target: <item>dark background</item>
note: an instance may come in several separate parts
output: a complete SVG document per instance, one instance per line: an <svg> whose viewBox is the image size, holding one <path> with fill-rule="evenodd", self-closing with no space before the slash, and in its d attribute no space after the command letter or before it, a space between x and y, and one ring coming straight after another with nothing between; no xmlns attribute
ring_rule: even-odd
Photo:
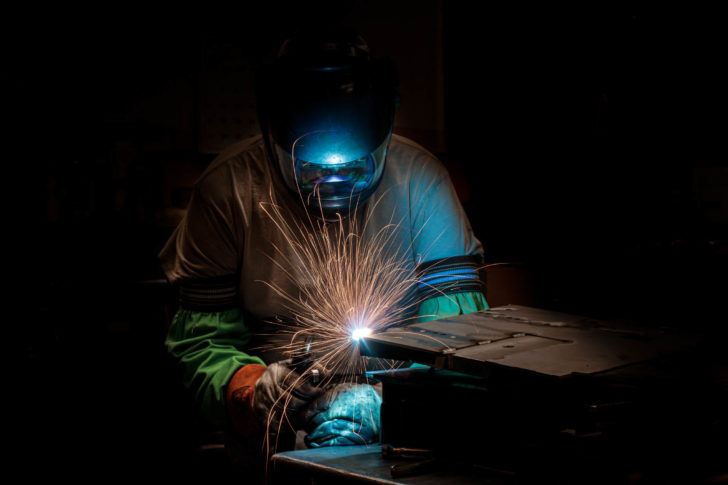
<svg viewBox="0 0 728 485"><path fill-rule="evenodd" d="M229 11L154 11L122 4L99 10L12 11L4 18L3 42L6 154L6 238L10 243L11 292L8 345L13 385L3 394L21 408L11 416L25 473L30 477L63 474L97 477L98 464L112 477L136 477L142 473L175 478L190 475L199 438L162 344L175 297L163 279L155 257L182 213L193 181L215 155L202 145L204 97L217 90L202 66L217 55L222 63L269 49L301 21L366 17L366 25L386 51L387 31L400 40L414 18L441 24L443 124L444 146L423 135L419 142L434 147L449 169L489 263L504 263L488 271L490 304L520 303L594 316L636 320L648 325L667 325L721 333L725 319L728 210L726 138L725 16L716 10L620 9L567 10L473 9L474 2L430 2L428 12L400 8L388 15L385 2L320 3L315 6L273 2ZM239 119L227 123L230 141L255 129L253 120Z"/></svg>

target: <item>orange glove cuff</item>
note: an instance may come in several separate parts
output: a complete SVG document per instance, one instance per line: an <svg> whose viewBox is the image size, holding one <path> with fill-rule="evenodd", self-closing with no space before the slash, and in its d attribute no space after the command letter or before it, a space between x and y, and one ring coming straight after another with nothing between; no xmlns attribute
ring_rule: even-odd
<svg viewBox="0 0 728 485"><path fill-rule="evenodd" d="M255 416L253 412L252 405L256 382L263 374L266 370L266 366L254 363L243 366L233 375L228 384L226 392L226 404L233 428L243 437L247 437L251 435L256 431L262 428Z"/></svg>

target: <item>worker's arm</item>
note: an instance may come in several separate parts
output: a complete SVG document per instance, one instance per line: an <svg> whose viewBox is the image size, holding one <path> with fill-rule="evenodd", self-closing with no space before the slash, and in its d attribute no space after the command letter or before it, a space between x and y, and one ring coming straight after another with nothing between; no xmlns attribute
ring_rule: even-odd
<svg viewBox="0 0 728 485"><path fill-rule="evenodd" d="M290 418L319 394L320 390L310 385L285 363L277 362L267 366L261 359L248 353L246 347L252 335L243 320L242 311L237 308L219 311L202 312L183 308L178 311L169 330L166 342L168 351L180 364L183 370L183 382L193 395L196 409L207 425L220 429L230 424L241 436L247 436L268 426L276 431L284 412L281 408L285 405L285 414Z"/></svg>
<svg viewBox="0 0 728 485"><path fill-rule="evenodd" d="M418 312L418 322L422 322L455 316L488 309L489 307L482 292L464 292L447 295L436 296L428 299L421 303Z"/></svg>
<svg viewBox="0 0 728 485"><path fill-rule="evenodd" d="M252 335L243 320L242 311L238 308L219 311L195 311L183 308L176 313L167 335L166 344L169 354L182 365L184 385L191 391L197 411L208 425L216 427L224 426L227 421L226 406L226 392L228 385L235 374L246 365L255 364L248 368L248 373L256 368L256 374L262 374L264 362L259 358L248 354L244 349Z"/></svg>
<svg viewBox="0 0 728 485"><path fill-rule="evenodd" d="M219 169L207 171L195 185L185 216L177 227L174 233L160 253L162 267L167 277L179 290L180 309L173 319L166 341L167 350L182 368L184 384L191 392L198 415L210 426L219 428L227 424L233 398L232 391L253 386L266 370L261 360L246 351L252 335L244 320L239 298L240 264L245 238L245 214L234 183L222 164ZM238 399L242 407L252 416L251 404L244 406L243 400ZM250 398L249 394L242 396L240 391L235 396Z"/></svg>
<svg viewBox="0 0 728 485"><path fill-rule="evenodd" d="M484 293L484 280L481 273L483 266L483 246L476 237L445 168L435 159L426 157L421 161L423 169L413 177L410 190L414 216L412 220L413 246L415 256L418 262L417 271L419 308L417 316L419 322L454 316L488 308Z"/></svg>
<svg viewBox="0 0 728 485"><path fill-rule="evenodd" d="M418 278L418 295L421 302L418 313L418 321L421 322L455 316L487 309L488 305L483 294L484 285L480 270L482 266L482 258L478 254L467 256L458 256L429 261L418 266L417 270Z"/></svg>

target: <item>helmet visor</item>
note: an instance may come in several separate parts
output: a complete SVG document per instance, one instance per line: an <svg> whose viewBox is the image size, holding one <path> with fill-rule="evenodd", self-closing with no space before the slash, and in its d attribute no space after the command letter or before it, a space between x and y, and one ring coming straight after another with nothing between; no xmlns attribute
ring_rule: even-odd
<svg viewBox="0 0 728 485"><path fill-rule="evenodd" d="M389 139L388 135L375 149L360 156L349 150L347 142L351 135L343 132L329 132L325 133L315 133L302 138L301 143L305 143L307 138L312 138L307 141L321 147L319 155L311 160L300 158L295 146L292 154L275 144L276 155L286 184L307 196L312 194L315 198L330 202L340 202L337 206L344 206L348 200L360 197L364 194L369 195L369 191L375 187L382 175Z"/></svg>

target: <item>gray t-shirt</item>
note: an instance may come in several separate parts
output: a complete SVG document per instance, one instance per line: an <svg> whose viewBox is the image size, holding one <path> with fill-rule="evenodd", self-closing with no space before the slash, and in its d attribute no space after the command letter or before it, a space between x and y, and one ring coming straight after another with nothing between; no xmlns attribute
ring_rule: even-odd
<svg viewBox="0 0 728 485"><path fill-rule="evenodd" d="M160 254L163 271L172 283L196 282L198 290L192 291L192 297L203 303L209 298L214 309L214 299L241 304L245 312L260 320L285 312L285 303L272 286L293 292L297 289L290 279L305 280L307 268L289 262L294 259L285 236L266 211L270 203L279 207L283 218L294 226L308 217L299 200L284 187L274 166L268 161L262 137L258 136L232 146L218 156L204 172L195 185L192 198L185 216ZM415 142L400 136L392 135L382 181L361 212L367 220L363 238L367 237L389 224L396 224L392 243L413 266L439 259L482 254L481 242L475 237L446 170L438 159ZM216 283L206 288L207 281Z"/></svg>

